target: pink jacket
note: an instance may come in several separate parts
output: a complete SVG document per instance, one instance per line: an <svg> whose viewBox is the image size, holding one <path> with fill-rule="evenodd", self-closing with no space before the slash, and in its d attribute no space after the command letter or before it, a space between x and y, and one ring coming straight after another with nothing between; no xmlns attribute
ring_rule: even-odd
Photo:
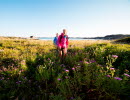
<svg viewBox="0 0 130 100"><path fill-rule="evenodd" d="M68 48L68 36L67 35L65 36L62 32L61 34L58 38L58 47L61 48Z"/></svg>

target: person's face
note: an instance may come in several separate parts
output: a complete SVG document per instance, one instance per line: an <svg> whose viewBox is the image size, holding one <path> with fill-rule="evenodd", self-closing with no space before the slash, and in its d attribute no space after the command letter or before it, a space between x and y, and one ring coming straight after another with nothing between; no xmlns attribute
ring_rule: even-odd
<svg viewBox="0 0 130 100"><path fill-rule="evenodd" d="M65 34L68 32L64 29L63 32Z"/></svg>
<svg viewBox="0 0 130 100"><path fill-rule="evenodd" d="M58 33L56 35L58 38Z"/></svg>

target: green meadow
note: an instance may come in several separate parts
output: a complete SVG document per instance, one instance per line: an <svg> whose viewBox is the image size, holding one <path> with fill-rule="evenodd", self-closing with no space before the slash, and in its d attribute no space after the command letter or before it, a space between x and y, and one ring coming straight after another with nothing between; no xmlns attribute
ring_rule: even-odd
<svg viewBox="0 0 130 100"><path fill-rule="evenodd" d="M54 46L52 41L34 40L30 39L10 38L0 38L0 100L130 100L130 46L128 43L115 41L101 40L69 40L69 46L67 56L62 63Z"/></svg>

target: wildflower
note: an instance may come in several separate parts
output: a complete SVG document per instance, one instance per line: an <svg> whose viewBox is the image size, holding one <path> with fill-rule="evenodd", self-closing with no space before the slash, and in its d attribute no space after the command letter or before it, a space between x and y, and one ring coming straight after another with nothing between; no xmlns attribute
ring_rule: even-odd
<svg viewBox="0 0 130 100"><path fill-rule="evenodd" d="M4 80L4 78L3 76L0 80Z"/></svg>
<svg viewBox="0 0 130 100"><path fill-rule="evenodd" d="M80 68L82 66L77 66L77 68Z"/></svg>
<svg viewBox="0 0 130 100"><path fill-rule="evenodd" d="M60 81L62 79L59 78L56 80Z"/></svg>
<svg viewBox="0 0 130 100"><path fill-rule="evenodd" d="M19 81L17 82L16 83L16 84L20 84L22 82Z"/></svg>
<svg viewBox="0 0 130 100"><path fill-rule="evenodd" d="M118 58L118 56L116 55L112 55L113 58Z"/></svg>
<svg viewBox="0 0 130 100"><path fill-rule="evenodd" d="M65 76L66 79L68 79L68 76Z"/></svg>
<svg viewBox="0 0 130 100"><path fill-rule="evenodd" d="M65 72L69 72L69 70L65 70Z"/></svg>
<svg viewBox="0 0 130 100"><path fill-rule="evenodd" d="M4 78L5 77L2 77L2 81Z"/></svg>
<svg viewBox="0 0 130 100"><path fill-rule="evenodd" d="M20 82L15 82L18 84Z"/></svg>
<svg viewBox="0 0 130 100"><path fill-rule="evenodd" d="M74 99L74 97L69 98L72 99Z"/></svg>
<svg viewBox="0 0 130 100"><path fill-rule="evenodd" d="M115 68L110 68L110 70L115 70Z"/></svg>
<svg viewBox="0 0 130 100"><path fill-rule="evenodd" d="M72 69L73 70L75 70L74 66Z"/></svg>
<svg viewBox="0 0 130 100"><path fill-rule="evenodd" d="M5 68L3 68L3 71L7 71L7 69Z"/></svg>
<svg viewBox="0 0 130 100"><path fill-rule="evenodd" d="M130 75L125 73L124 74L125 76L130 77Z"/></svg>
<svg viewBox="0 0 130 100"><path fill-rule="evenodd" d="M24 72L24 69L22 69L21 72Z"/></svg>
<svg viewBox="0 0 130 100"><path fill-rule="evenodd" d="M113 78L117 80L122 80L122 78L116 77Z"/></svg>
<svg viewBox="0 0 130 100"><path fill-rule="evenodd" d="M90 63L86 61L85 63L88 64Z"/></svg>
<svg viewBox="0 0 130 100"><path fill-rule="evenodd" d="M92 63L97 62L95 60L91 60L90 63Z"/></svg>
<svg viewBox="0 0 130 100"><path fill-rule="evenodd" d="M108 77L112 77L110 75L106 75Z"/></svg>
<svg viewBox="0 0 130 100"><path fill-rule="evenodd" d="M103 67L103 65L98 65L99 67Z"/></svg>
<svg viewBox="0 0 130 100"><path fill-rule="evenodd" d="M66 67L64 66L66 65L62 64L59 66Z"/></svg>
<svg viewBox="0 0 130 100"><path fill-rule="evenodd" d="M28 80L29 83L31 83L31 80Z"/></svg>

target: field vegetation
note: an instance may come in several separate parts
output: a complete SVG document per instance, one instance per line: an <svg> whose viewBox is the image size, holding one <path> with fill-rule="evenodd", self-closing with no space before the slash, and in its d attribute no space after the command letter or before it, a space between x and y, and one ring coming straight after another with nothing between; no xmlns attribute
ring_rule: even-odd
<svg viewBox="0 0 130 100"><path fill-rule="evenodd" d="M62 100L130 100L130 44L118 44L117 42L104 40L70 40L69 45L67 57L65 58L64 62L61 63L56 49L51 41L36 40L15 38L1 38L0 43L0 99L3 100Z"/></svg>

